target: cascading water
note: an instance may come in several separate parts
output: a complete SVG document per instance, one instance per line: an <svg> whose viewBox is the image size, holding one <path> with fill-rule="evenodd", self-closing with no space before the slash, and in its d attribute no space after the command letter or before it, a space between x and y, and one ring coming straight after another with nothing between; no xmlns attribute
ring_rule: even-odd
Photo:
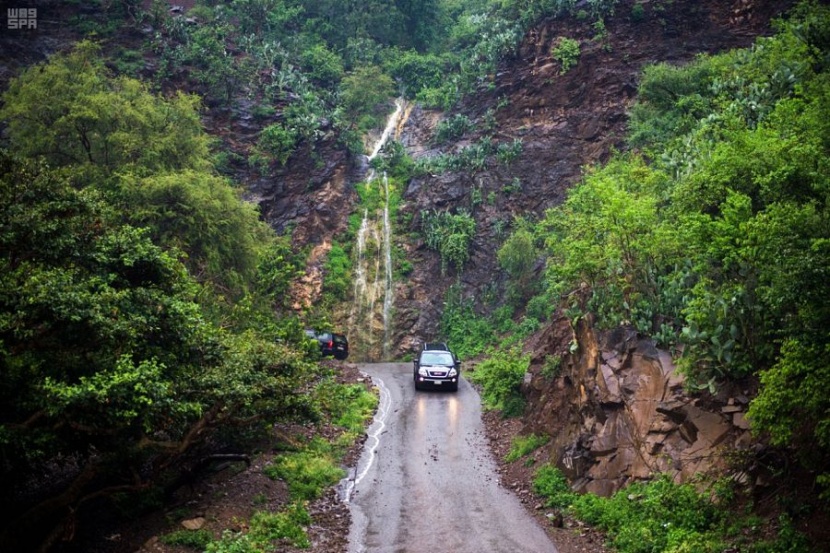
<svg viewBox="0 0 830 553"><path fill-rule="evenodd" d="M364 209L363 217L357 234L354 275L353 300L349 321L350 342L357 357L372 360L387 358L392 324L393 289L391 243L391 225L389 211L389 182L386 173L378 180L374 169L370 169L363 184L368 187L381 186L382 207L374 210ZM388 120L385 128L368 157L369 164L378 155L386 142L396 133L404 111L404 100L397 100L395 110Z"/></svg>

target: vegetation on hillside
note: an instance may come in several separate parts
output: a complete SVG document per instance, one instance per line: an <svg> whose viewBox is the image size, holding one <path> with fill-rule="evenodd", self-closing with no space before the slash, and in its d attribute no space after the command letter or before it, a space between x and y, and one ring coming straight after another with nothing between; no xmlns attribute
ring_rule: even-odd
<svg viewBox="0 0 830 553"><path fill-rule="evenodd" d="M363 421L373 401L355 389L334 388L285 302L290 283L300 275L304 261L284 236L276 236L213 163L220 156L198 120L201 107L227 108L244 95L256 100L252 113L262 127L248 161L263 174L285 166L300 153L313 157L322 142L335 141L357 153L365 131L381 126L391 98L400 94L446 110L470 93L492 87L497 62L511 55L529 27L544 17L570 13L604 31L603 18L618 8L617 0L451 0L339 2L335 0L205 0L181 18L156 1L145 11L133 0L102 5L133 26L152 28L147 44L154 62L153 82L141 82L143 53L82 43L13 79L0 109L5 131L0 173L0 495L10 498L56 471L63 475L53 493L6 517L0 541L42 536L40 525L58 528L66 514L95 498L115 492L142 492L156 484L190 451L210 441L237 446L275 421L335 417L348 429ZM476 316L473 302L455 285L447 293L441 328L462 358L487 354L476 375L488 406L517 414L523 406L519 388L528 360L515 345L535 330L553 305L577 318L590 313L603 328L627 323L669 347L683 345L682 366L692 386L714 390L727 379L758 378L762 386L749 411L755 431L797 454L821 486L830 483L830 404L821 390L828 379L830 250L828 199L830 9L805 1L773 37L759 39L753 48L699 58L684 68L660 64L645 70L631 115L630 151L589 170L565 202L537 223L519 220L496 257L512 282L508 302L486 319ZM690 488L672 488L662 480L608 501L571 497L552 470L540 471L537 491L606 529L621 550L720 551L725 522ZM336 462L339 445L317 443L276 460L270 472L292 483L294 502L284 514L264 514L252 522L253 533L199 543L210 551L227 551L287 537L301 546L308 520L302 504L339 476ZM498 144L486 135L465 148L415 164L393 143L377 163L401 190L412 175L444 171L482 171L493 156L506 166L521 153L521 142ZM477 224L471 212L421 213L425 243L440 254L443 270L461 272L469 258ZM340 300L348 294L349 247L335 243L326 265L327 291ZM457 114L437 127L436 143L451 143L475 129L491 131L495 115L489 110L478 122ZM580 43L561 36L553 53L563 73L579 63ZM72 24L99 37L113 36L119 18L100 23L80 15ZM639 514L656 505L678 517L632 520L631 504ZM799 538L785 536L769 550L800 550ZM540 252L548 261L543 283L532 278ZM631 18L643 17L643 4L636 4ZM184 84L202 97L179 93ZM479 301L497 298L495 288Z"/></svg>
<svg viewBox="0 0 830 553"><path fill-rule="evenodd" d="M690 388L714 391L733 381L757 380L761 385L748 413L756 436L784 450L801 465L790 473L809 474L826 501L830 452L830 408L822 387L829 376L826 356L830 348L828 289L830 271L827 144L830 9L816 2L804 2L784 21L778 22L775 36L758 39L753 47L712 56L703 55L684 67L657 64L645 70L630 121L630 152L616 154L608 164L589 168L565 201L537 223L516 225L497 256L526 312L546 316L556 307L572 319L588 316L603 329L629 324L676 353ZM692 489L662 481L623 490L611 499L572 495L563 476L549 466L537 474L538 493L551 498L551 504L607 531L619 551L720 551L729 546L748 551L810 551L808 542L794 530L793 518L807 514L785 507L772 542L758 531L758 520L748 517L699 519L715 505L735 505L735 483L715 483L712 497L693 496ZM517 357L502 345L502 351L489 354L478 379L486 402L500 409L517 393L510 385ZM492 339L499 313L479 318L463 303L448 302L444 317L483 340ZM533 261L540 250L547 261L542 290L522 289L534 274ZM643 516L651 502L660 508L653 518ZM688 513L672 521L670 513Z"/></svg>
<svg viewBox="0 0 830 553"><path fill-rule="evenodd" d="M804 3L774 37L761 39L751 49L701 57L687 67L655 66L646 71L641 83L639 102L632 112L632 141L643 153L620 155L610 164L591 170L562 207L551 211L541 226L548 238L547 293L556 298L587 282L592 290L586 302L569 306L594 313L602 326L630 324L668 344L683 343L682 365L691 383L716 387L719 380L758 374L764 386L749 411L756 431L769 433L774 443L796 446L805 451L830 453L826 399L816 384L829 377L825 355L830 344L830 310L826 301L830 271L830 222L828 178L828 41L830 34L830 9Z"/></svg>
<svg viewBox="0 0 830 553"><path fill-rule="evenodd" d="M0 351L0 402L3 406L0 421L0 489L4 498L18 497L43 476L58 471L65 479L54 494L28 504L27 510L6 514L1 541L24 547L18 540L52 536L40 525L59 524L64 516L93 498L152 487L190 451L214 439L238 444L262 431L266 422L317 416L319 404L303 393L323 376L315 347L305 341L300 321L286 312L284 290L299 271L300 261L283 238L276 236L224 178L217 176L209 160L208 139L198 122L197 99L180 94L168 100L152 94L138 81L109 74L93 44L81 43L72 51L26 71L4 94L0 118L7 123L8 149L0 153ZM222 429L237 428L234 437Z"/></svg>

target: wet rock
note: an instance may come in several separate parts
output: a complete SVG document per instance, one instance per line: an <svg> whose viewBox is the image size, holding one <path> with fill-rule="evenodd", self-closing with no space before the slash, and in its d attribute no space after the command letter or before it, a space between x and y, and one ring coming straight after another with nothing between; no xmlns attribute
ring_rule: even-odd
<svg viewBox="0 0 830 553"><path fill-rule="evenodd" d="M189 530L200 530L205 524L207 520L203 517L195 517L197 518L183 520L180 525Z"/></svg>
<svg viewBox="0 0 830 553"><path fill-rule="evenodd" d="M561 425L562 431L547 434L554 437L553 449L561 451L558 464L579 490L609 495L632 480L645 480L660 472L669 472L680 481L724 465L718 450L725 442L747 448L749 441L743 407L730 394L720 398L688 397L682 389L682 379L676 373L671 355L657 348L652 341L638 338L635 330L622 328L607 332L598 332L592 329L590 317L578 323L575 332L580 348L563 356L563 377L552 382L543 381L539 371L530 370L533 378L527 389L531 396L528 418ZM554 343L539 343L535 346L544 352L561 351L573 337L566 332L549 332L546 338ZM542 410L552 408L551 396L558 396L560 418L567 412L567 424L558 423L542 415ZM529 431L546 432L540 423L530 425ZM544 356L537 356L538 362L544 364Z"/></svg>

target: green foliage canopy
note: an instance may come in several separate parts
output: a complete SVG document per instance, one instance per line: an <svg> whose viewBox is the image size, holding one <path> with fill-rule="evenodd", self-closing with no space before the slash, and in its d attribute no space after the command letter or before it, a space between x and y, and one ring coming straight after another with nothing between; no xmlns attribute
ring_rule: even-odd
<svg viewBox="0 0 830 553"><path fill-rule="evenodd" d="M82 42L71 52L54 56L49 63L30 68L13 81L3 97L5 103L0 112L0 119L7 121L10 148L16 155L43 159L53 167L62 167L78 187L98 189L130 225L151 228L152 241L170 251L179 251L191 274L237 295L254 279L258 244L267 242L268 231L251 205L241 202L238 193L223 179L214 174L209 162L208 137L200 125L196 97L179 94L169 100L153 95L138 80L110 75L99 56L99 48L91 42Z"/></svg>
<svg viewBox="0 0 830 553"><path fill-rule="evenodd" d="M554 297L567 295L570 308L595 313L602 326L629 323L667 343L684 343L682 365L690 384L715 388L719 380L758 375L763 385L749 412L755 431L768 433L776 444L796 446L814 463L830 455L828 400L811 389L826 378L830 320L827 298L830 272L830 198L829 131L830 87L827 70L830 9L807 1L795 9L790 20L779 24L777 36L759 39L753 48L712 56L702 56L684 69L660 65L646 70L632 118L633 140L648 156L620 155L604 168L591 170L562 206L549 212L542 225L548 236L547 292ZM588 297L569 293L583 287Z"/></svg>
<svg viewBox="0 0 830 553"><path fill-rule="evenodd" d="M273 316L299 266L289 244L273 235L227 181L214 174L208 161L207 138L198 123L195 101L182 95L168 101L150 94L139 82L109 75L90 44L82 43L77 50L28 70L12 83L0 115L7 123L10 151L0 151L0 430L0 494L17 498L20 484L54 462L66 468L66 487L0 526L0 542L23 549L31 545L14 541L42 536L36 525L79 507L87 499L112 490L143 489L182 456L226 424L247 425L311 413L307 396L296 393L318 373L296 320L279 321ZM32 97L44 102L45 109L33 111Z"/></svg>

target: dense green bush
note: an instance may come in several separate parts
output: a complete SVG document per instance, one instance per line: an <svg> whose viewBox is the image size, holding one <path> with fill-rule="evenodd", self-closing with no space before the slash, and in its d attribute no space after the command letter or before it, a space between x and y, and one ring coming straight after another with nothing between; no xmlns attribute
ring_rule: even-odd
<svg viewBox="0 0 830 553"><path fill-rule="evenodd" d="M473 372L468 373L468 378L473 382L480 385L482 389L481 395L483 403L486 408L500 411L506 417L521 415L524 409L525 401L520 389L526 372L529 366L529 357L522 354L518 347L507 350L490 350L486 359L477 364Z"/></svg>
<svg viewBox="0 0 830 553"><path fill-rule="evenodd" d="M459 273L470 256L470 245L475 235L475 220L468 212L461 210L455 214L444 211L422 212L422 229L425 239L426 245L440 253L442 273L446 273L447 269L452 265Z"/></svg>
<svg viewBox="0 0 830 553"><path fill-rule="evenodd" d="M619 155L603 168L590 169L562 206L550 211L540 227L547 236L546 296L568 298L566 307L580 313L593 312L601 326L629 324L669 345L682 343L684 352L680 363L690 385L716 389L721 380L759 375L763 385L749 412L755 431L768 433L777 444L797 446L807 464L817 469L830 454L826 400L807 390L826 376L823 360L830 344L830 309L826 308L830 270L830 218L827 182L830 167L827 163L830 85L826 71L830 30L830 9L809 1L796 8L790 21L780 23L777 36L760 39L749 49L702 57L682 68L659 65L646 70L632 117L632 139L648 156ZM581 289L588 291L587 297L569 293Z"/></svg>
<svg viewBox="0 0 830 553"><path fill-rule="evenodd" d="M558 37L556 44L551 51L552 57L558 61L560 65L560 74L566 74L578 61L581 49L579 41L566 37Z"/></svg>
<svg viewBox="0 0 830 553"><path fill-rule="evenodd" d="M578 496L571 490L567 479L561 471L552 465L547 464L538 468L533 479L533 489L535 493L543 498L545 506L560 509L564 509L571 506Z"/></svg>
<svg viewBox="0 0 830 553"><path fill-rule="evenodd" d="M9 151L0 152L0 251L0 341L0 401L5 405L0 423L0 457L6 460L0 473L0 494L19 498L19 484L50 467L67 475L65 487L0 526L0 541L19 551L35 544L18 542L50 534L38 525L76 509L98 494L150 490L192 448L232 425L238 444L261 428L262 421L307 417L314 411L307 396L295 393L317 376L318 368L302 341L302 329L294 317L277 318L269 295L285 289L297 273L290 254L228 182L212 173L206 135L200 126L196 100L181 95L169 100L150 94L140 82L108 74L92 45L82 42L75 50L27 71L9 85L0 114L7 125ZM38 123L26 122L32 101L42 101Z"/></svg>

